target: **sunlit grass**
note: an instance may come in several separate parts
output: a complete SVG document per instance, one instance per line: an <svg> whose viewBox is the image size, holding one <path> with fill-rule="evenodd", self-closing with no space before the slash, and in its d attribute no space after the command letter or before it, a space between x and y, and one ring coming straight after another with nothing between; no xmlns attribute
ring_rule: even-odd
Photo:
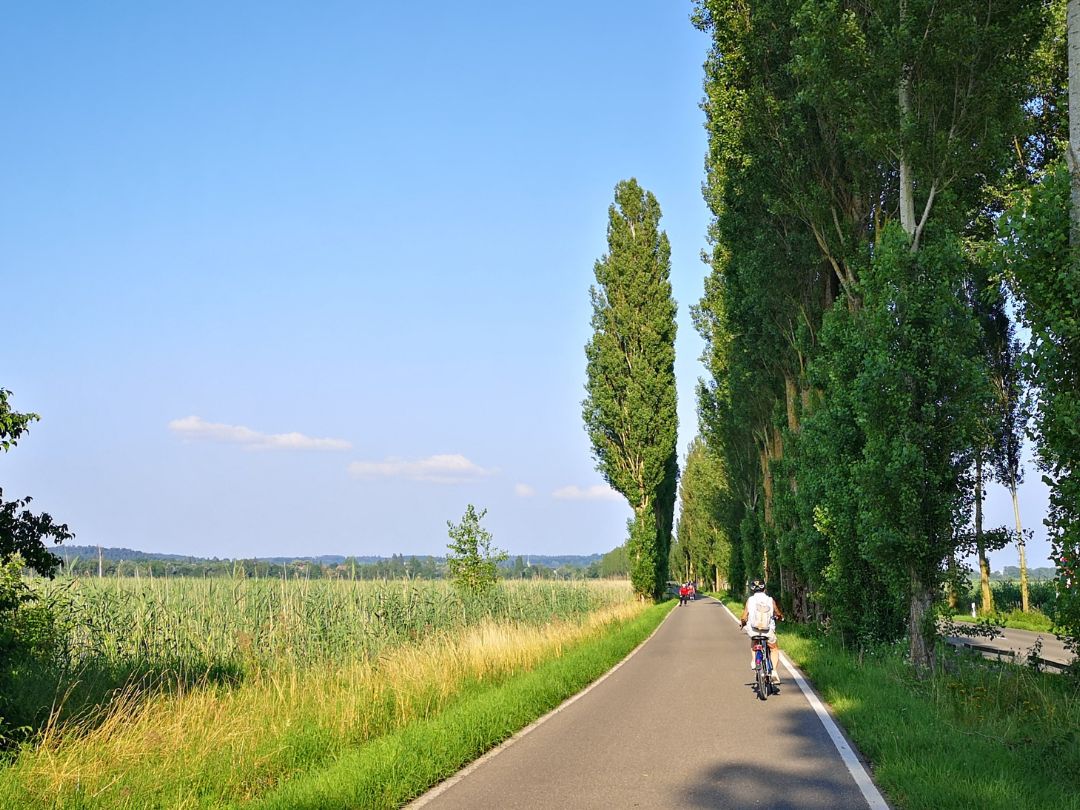
<svg viewBox="0 0 1080 810"><path fill-rule="evenodd" d="M419 640L385 646L374 656L364 647L351 656L334 655L315 665L288 659L251 670L241 681L229 684L179 682L151 690L131 687L119 693L100 716L50 725L35 744L24 747L14 762L0 773L0 806L83 807L203 806L248 801L280 786L296 774L325 766L351 750L440 717L470 694L496 687L572 650L597 642L642 614L643 606L630 600L629 590L623 586L601 586L603 607L561 619L549 603L545 622L484 617L472 625L429 630Z"/></svg>
<svg viewBox="0 0 1080 810"><path fill-rule="evenodd" d="M504 581L487 599L468 598L446 581L392 581L212 579L82 578L73 580L37 581L44 601L53 605L62 631L62 657L70 667L91 663L102 667L165 668L198 672L212 666L242 674L283 664L300 665L337 657L351 658L360 653L375 655L393 644L415 641L433 632L464 627L489 618L534 623L581 614L628 598L628 584L616 581L564 583L537 581Z"/></svg>
<svg viewBox="0 0 1080 810"><path fill-rule="evenodd" d="M1074 682L1062 677L943 651L943 665L935 676L918 681L903 657L902 645L865 651L861 656L831 641L789 626L779 634L781 647L807 674L862 753L870 760L875 780L896 807L935 810L950 808L1080 808L1080 694Z"/></svg>

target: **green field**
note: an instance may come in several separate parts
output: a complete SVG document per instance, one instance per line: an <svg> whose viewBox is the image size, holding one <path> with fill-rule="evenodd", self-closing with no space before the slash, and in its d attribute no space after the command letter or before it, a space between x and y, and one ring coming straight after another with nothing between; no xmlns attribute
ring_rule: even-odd
<svg viewBox="0 0 1080 810"><path fill-rule="evenodd" d="M614 664L657 625L667 607L645 610L624 582L560 583L502 583L490 599L465 598L445 583L304 582L184 580L141 582L113 580L48 583L44 595L57 615L58 655L17 672L9 700L37 709L26 744L10 753L0 775L0 806L84 807L215 806L325 788L327 772L337 791L378 790L402 799L418 792L569 696ZM419 751L440 752L403 771L384 756L401 738L413 743L423 738ZM365 771L344 777L334 768L345 760ZM496 708L499 723L479 722ZM455 742L453 729L474 728Z"/></svg>

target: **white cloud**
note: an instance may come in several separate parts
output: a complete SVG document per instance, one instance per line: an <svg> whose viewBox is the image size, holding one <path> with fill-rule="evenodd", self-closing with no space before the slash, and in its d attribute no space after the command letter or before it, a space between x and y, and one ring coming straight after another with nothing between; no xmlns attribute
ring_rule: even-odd
<svg viewBox="0 0 1080 810"><path fill-rule="evenodd" d="M493 474L495 471L481 467L460 454L445 454L412 461L395 458L389 458L381 462L369 461L357 461L350 464L347 469L351 475L361 478L389 477L436 483L460 483Z"/></svg>
<svg viewBox="0 0 1080 810"><path fill-rule="evenodd" d="M535 495L535 489L529 485L521 483L517 483L514 488L515 494L520 497L531 497Z"/></svg>
<svg viewBox="0 0 1080 810"><path fill-rule="evenodd" d="M622 500L623 496L605 484L598 484L583 489L575 485L566 486L556 490L551 494L555 499L564 500Z"/></svg>
<svg viewBox="0 0 1080 810"><path fill-rule="evenodd" d="M264 434L243 426L207 422L198 416L191 416L173 420L167 424L170 430L186 439L238 444L253 448L286 449L342 450L351 448L351 443L342 439L314 438L295 432L280 434Z"/></svg>

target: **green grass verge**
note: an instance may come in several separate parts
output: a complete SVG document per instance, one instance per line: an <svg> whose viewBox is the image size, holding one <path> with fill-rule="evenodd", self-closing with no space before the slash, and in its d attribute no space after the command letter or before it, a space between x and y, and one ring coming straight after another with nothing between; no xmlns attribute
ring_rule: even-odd
<svg viewBox="0 0 1080 810"><path fill-rule="evenodd" d="M872 764L875 780L897 808L1008 810L1019 808L1080 808L1080 698L1075 684L1059 676L1035 673L1022 667L1001 665L966 657L951 657L948 670L924 681L916 680L897 647L857 656L834 642L790 629L780 633L780 648L809 676L861 752Z"/></svg>
<svg viewBox="0 0 1080 810"><path fill-rule="evenodd" d="M782 625L778 633L779 647L808 677L872 768L875 780L893 807L914 810L1016 810L1023 807L1080 810L1080 684L1071 678L1035 672L1025 667L988 661L969 655L942 651L944 664L936 675L919 682L904 659L904 644L882 647L860 655L804 626ZM738 615L742 603L724 597L723 602Z"/></svg>
<svg viewBox="0 0 1080 810"><path fill-rule="evenodd" d="M612 632L567 649L562 656L498 684L474 683L467 687L460 698L443 713L342 753L333 763L316 770L304 772L245 807L272 808L390 808L400 806L452 774L588 685L625 657L655 629L676 603L669 601L647 609L642 615Z"/></svg>

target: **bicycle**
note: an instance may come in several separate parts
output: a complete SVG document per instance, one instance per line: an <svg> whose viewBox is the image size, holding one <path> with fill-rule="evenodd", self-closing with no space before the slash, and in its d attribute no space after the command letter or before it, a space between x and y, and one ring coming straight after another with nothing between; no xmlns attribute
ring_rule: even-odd
<svg viewBox="0 0 1080 810"><path fill-rule="evenodd" d="M755 664L756 690L759 698L763 701L767 700L768 696L777 691L772 681L774 667L768 642L768 634L756 634L750 637L752 638Z"/></svg>

